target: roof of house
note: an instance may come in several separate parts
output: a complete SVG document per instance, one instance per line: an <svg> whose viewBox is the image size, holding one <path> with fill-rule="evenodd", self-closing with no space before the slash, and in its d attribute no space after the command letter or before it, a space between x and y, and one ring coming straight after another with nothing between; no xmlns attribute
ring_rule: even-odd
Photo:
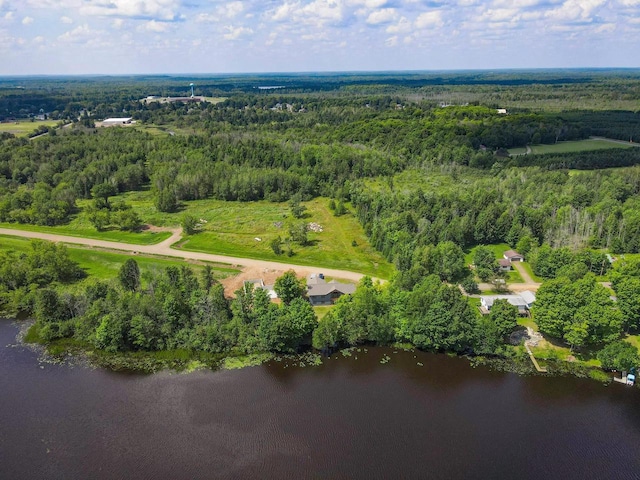
<svg viewBox="0 0 640 480"><path fill-rule="evenodd" d="M124 123L128 122L132 120L132 117L125 117L119 118L116 117L112 118L108 118L103 120L104 123Z"/></svg>
<svg viewBox="0 0 640 480"><path fill-rule="evenodd" d="M328 282L316 275L312 275L307 280L307 296L325 296L335 291L344 294L351 294L355 292L356 286L352 284L345 284L334 281Z"/></svg>
<svg viewBox="0 0 640 480"><path fill-rule="evenodd" d="M511 261L508 259L501 258L503 259L499 259L498 262L501 267L510 267L511 265Z"/></svg>
<svg viewBox="0 0 640 480"><path fill-rule="evenodd" d="M522 258L524 257L516 251L514 250L508 250L504 252L504 256L507 258L519 257Z"/></svg>
<svg viewBox="0 0 640 480"><path fill-rule="evenodd" d="M534 292L528 290L520 292L520 295L529 305L535 302L536 298L536 296Z"/></svg>
<svg viewBox="0 0 640 480"><path fill-rule="evenodd" d="M506 300L512 305L519 307L526 307L528 304L522 296L518 295L495 295L491 296L482 296L481 298L488 309L490 309L493 305L496 300Z"/></svg>

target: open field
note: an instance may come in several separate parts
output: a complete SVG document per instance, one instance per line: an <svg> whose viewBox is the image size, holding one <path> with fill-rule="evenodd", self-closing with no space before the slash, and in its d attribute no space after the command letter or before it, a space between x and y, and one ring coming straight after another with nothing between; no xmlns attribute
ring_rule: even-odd
<svg viewBox="0 0 640 480"><path fill-rule="evenodd" d="M0 227L19 230L48 233L78 237L120 242L141 245L150 245L158 243L170 237L172 232L164 231L156 231L144 230L140 232L129 232L117 230L98 231L81 215L77 215L69 224L51 227L27 224L9 223L4 223L0 222Z"/></svg>
<svg viewBox="0 0 640 480"><path fill-rule="evenodd" d="M588 139L586 140L559 142L555 144L548 144L531 145L530 147L533 154L557 154L610 149L623 148L630 148L633 146L628 144L599 139ZM527 152L525 148L521 148L508 149L511 155L520 155Z"/></svg>
<svg viewBox="0 0 640 480"><path fill-rule="evenodd" d="M139 266L144 280L145 275L171 266L178 266L189 265L199 272L207 262L181 260L155 256L137 255L130 253L119 253L93 248L88 248L72 246L67 246L69 257L80 265L91 277L103 280L108 280L116 277L121 266L128 259L134 257ZM0 236L0 251L8 251L25 252L30 249L30 240L22 238L7 236ZM227 265L209 263L213 268L214 278L223 279L237 274L240 270Z"/></svg>
<svg viewBox="0 0 640 480"><path fill-rule="evenodd" d="M33 132L41 126L51 127L57 125L59 121L57 120L32 121L28 120L22 120L15 122L0 123L0 133L10 133L17 136L26 136Z"/></svg>
<svg viewBox="0 0 640 480"><path fill-rule="evenodd" d="M275 255L269 245L270 241L279 236L283 239L289 236L287 225L292 220L288 203L254 202L228 202L213 200L187 201L185 211L170 214L159 212L154 208L149 192L132 192L125 195L126 201L134 207L144 221L154 225L169 227L178 225L185 212L205 221L202 233L185 237L178 247L185 250L288 263L298 265L307 265L353 271L388 280L395 268L371 247L360 225L350 213L336 218L328 207L328 199L318 198L303 204L307 207L305 222L314 222L322 226L323 232L308 232L310 245L302 247L292 242L293 256ZM288 249L283 242L283 250Z"/></svg>

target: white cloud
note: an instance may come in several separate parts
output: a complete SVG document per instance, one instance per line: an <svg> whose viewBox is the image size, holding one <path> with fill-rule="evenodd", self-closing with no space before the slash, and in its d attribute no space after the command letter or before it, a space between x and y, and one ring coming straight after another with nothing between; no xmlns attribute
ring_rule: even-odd
<svg viewBox="0 0 640 480"><path fill-rule="evenodd" d="M285 2L275 10L272 14L271 18L276 21L281 21L290 19L294 14L300 7L300 2L293 3Z"/></svg>
<svg viewBox="0 0 640 480"><path fill-rule="evenodd" d="M373 9L381 7L387 4L387 0L347 0L346 4L350 6L363 6L369 9Z"/></svg>
<svg viewBox="0 0 640 480"><path fill-rule="evenodd" d="M591 20L595 10L602 6L606 3L606 0L567 0L559 7L546 12L545 16L554 20L563 22L582 21L589 21Z"/></svg>
<svg viewBox="0 0 640 480"><path fill-rule="evenodd" d="M8 21L12 21L14 18L14 12L10 11L8 13L7 11L3 17L4 20Z"/></svg>
<svg viewBox="0 0 640 480"><path fill-rule="evenodd" d="M415 22L415 26L420 29L437 27L441 27L445 24L442 19L442 12L438 10L433 11L425 12L418 16Z"/></svg>
<svg viewBox="0 0 640 480"><path fill-rule="evenodd" d="M66 32L58 37L58 40L65 43L82 43L87 41L94 37L95 32L91 30L87 24L82 24L84 25L79 26L72 30Z"/></svg>
<svg viewBox="0 0 640 480"><path fill-rule="evenodd" d="M407 33L412 30L411 23L406 17L401 17L397 24L389 25L386 29L386 33Z"/></svg>
<svg viewBox="0 0 640 480"><path fill-rule="evenodd" d="M180 5L180 0L85 0L80 9L80 13L84 15L111 16L127 17L170 21L179 18L178 10Z"/></svg>
<svg viewBox="0 0 640 480"><path fill-rule="evenodd" d="M385 40L385 45L390 47L394 47L398 45L398 36L394 36L390 37Z"/></svg>
<svg viewBox="0 0 640 480"><path fill-rule="evenodd" d="M165 33L171 29L171 24L164 22L159 22L154 20L150 20L138 26L137 30L141 32L158 33Z"/></svg>
<svg viewBox="0 0 640 480"><path fill-rule="evenodd" d="M233 18L243 12L245 8L243 3L240 1L234 1L220 6L216 9L219 15L223 16L227 18Z"/></svg>
<svg viewBox="0 0 640 480"><path fill-rule="evenodd" d="M21 23L24 25L28 25L32 24L34 20L32 17L27 16L23 18Z"/></svg>
<svg viewBox="0 0 640 480"><path fill-rule="evenodd" d="M241 37L241 36L245 36L253 34L253 29L241 26L237 27L231 26L226 26L225 29L228 32L222 36L226 40L235 40Z"/></svg>
<svg viewBox="0 0 640 480"><path fill-rule="evenodd" d="M306 23L311 23L321 25L328 22L335 23L342 21L344 17L344 13L343 2L340 0L315 0L301 9L300 19Z"/></svg>
<svg viewBox="0 0 640 480"><path fill-rule="evenodd" d="M375 25L384 23L388 23L396 19L398 15L395 8L384 8L382 9L376 10L370 13L366 20L367 24Z"/></svg>
<svg viewBox="0 0 640 480"><path fill-rule="evenodd" d="M64 24L71 24L73 23L73 19L70 19L72 18L66 16L62 16L60 19L60 21Z"/></svg>
<svg viewBox="0 0 640 480"><path fill-rule="evenodd" d="M118 19L114 19L111 23L111 27L117 30L118 30L122 28L124 24L124 20L121 18L116 18Z"/></svg>
<svg viewBox="0 0 640 480"><path fill-rule="evenodd" d="M625 6L640 6L640 0L620 0L620 3Z"/></svg>

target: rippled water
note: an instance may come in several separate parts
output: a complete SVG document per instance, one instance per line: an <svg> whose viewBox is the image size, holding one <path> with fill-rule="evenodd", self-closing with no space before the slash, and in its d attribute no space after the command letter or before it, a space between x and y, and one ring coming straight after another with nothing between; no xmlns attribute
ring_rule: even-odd
<svg viewBox="0 0 640 480"><path fill-rule="evenodd" d="M40 364L34 352L15 345L16 326L0 320L0 479L182 479L305 478L318 479L471 478L486 479L607 478L640 478L640 391L619 385L604 386L594 381L569 378L525 377L470 367L464 359L375 348L346 357L336 355L318 367L297 368L281 362L241 370L187 374L125 375L80 367ZM391 357L389 363L379 363L385 355Z"/></svg>

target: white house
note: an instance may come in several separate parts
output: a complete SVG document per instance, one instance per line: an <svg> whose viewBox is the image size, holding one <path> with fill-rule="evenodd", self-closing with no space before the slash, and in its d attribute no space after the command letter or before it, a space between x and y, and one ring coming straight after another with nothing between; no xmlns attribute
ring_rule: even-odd
<svg viewBox="0 0 640 480"><path fill-rule="evenodd" d="M535 301L535 294L530 291L524 291L519 294L513 295L500 295L480 296L481 310L482 314L488 314L496 300L507 300L512 305L516 306L518 309L518 313L522 315L527 315L530 308Z"/></svg>

